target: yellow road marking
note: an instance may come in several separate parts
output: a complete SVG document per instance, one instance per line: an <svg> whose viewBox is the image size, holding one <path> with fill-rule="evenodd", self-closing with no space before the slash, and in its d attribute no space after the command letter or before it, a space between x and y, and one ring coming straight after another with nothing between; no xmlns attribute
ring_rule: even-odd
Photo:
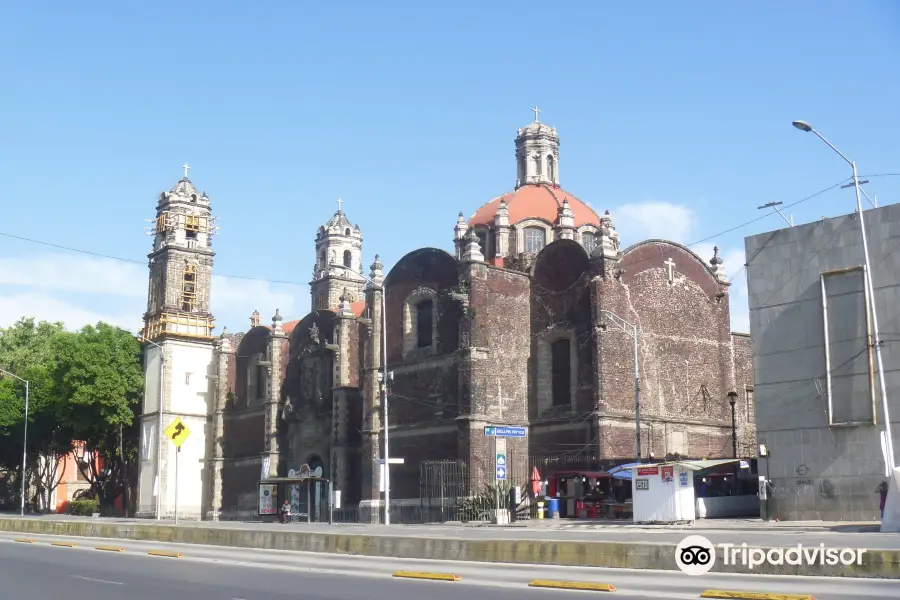
<svg viewBox="0 0 900 600"><path fill-rule="evenodd" d="M76 544L73 542L58 541L56 542L52 542L49 544L53 546L64 547L76 547Z"/></svg>
<svg viewBox="0 0 900 600"><path fill-rule="evenodd" d="M25 538L22 538L18 539L13 540L18 543L27 543L31 544L36 543L36 540L32 539Z"/></svg>
<svg viewBox="0 0 900 600"><path fill-rule="evenodd" d="M97 549L95 550L114 552L124 552L124 548L119 547L107 546L99 546L94 548Z"/></svg>
<svg viewBox="0 0 900 600"><path fill-rule="evenodd" d="M147 555L155 556L175 558L182 558L183 554L179 552L168 551L162 550L150 550Z"/></svg>
<svg viewBox="0 0 900 600"><path fill-rule="evenodd" d="M438 573L414 572L408 571L400 571L393 573L393 577L444 581L458 581L462 578L456 574Z"/></svg>
<svg viewBox="0 0 900 600"><path fill-rule="evenodd" d="M737 600L816 600L812 595L803 594L799 595L795 594L784 594L736 591L716 590L706 590L701 594L700 598L732 599Z"/></svg>
<svg viewBox="0 0 900 600"><path fill-rule="evenodd" d="M560 589L567 589L587 591L612 592L617 591L613 585L609 584L582 582L546 580L534 580L529 583L529 587L551 588Z"/></svg>

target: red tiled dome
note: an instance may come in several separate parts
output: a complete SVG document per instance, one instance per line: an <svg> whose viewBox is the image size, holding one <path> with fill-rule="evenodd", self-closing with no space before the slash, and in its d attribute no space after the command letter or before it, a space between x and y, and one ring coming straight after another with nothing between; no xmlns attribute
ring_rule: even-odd
<svg viewBox="0 0 900 600"><path fill-rule="evenodd" d="M600 228L600 218L595 211L572 194L556 186L545 184L528 184L494 199L481 207L469 220L468 225L493 225L495 215L502 199L506 201L509 213L509 221L512 225L529 218L540 218L553 223L558 220L558 210L562 205L563 201L567 199L574 216L574 227L590 224Z"/></svg>

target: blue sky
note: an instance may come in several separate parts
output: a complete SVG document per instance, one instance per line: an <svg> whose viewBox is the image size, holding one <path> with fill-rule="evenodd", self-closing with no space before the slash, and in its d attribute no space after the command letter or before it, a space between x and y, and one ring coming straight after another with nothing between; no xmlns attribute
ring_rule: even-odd
<svg viewBox="0 0 900 600"><path fill-rule="evenodd" d="M610 209L625 244L656 236L692 244L705 259L718 243L732 277L733 328L747 330L743 237L783 226L777 215L719 234L763 215L756 207L770 201L796 202L849 176L849 168L825 146L789 126L793 119L808 120L858 163L862 174L900 173L900 62L900 4L889 0L863 2L647 3L517 3L294 2L6 2L0 14L0 175L0 327L26 315L63 320L73 328L101 318L136 330L146 305L146 227L160 191L172 188L187 161L193 183L209 193L221 229L214 242L217 273L297 284L216 277L212 303L220 326L243 331L254 308L268 318L279 307L288 319L307 312L315 230L333 214L337 197L364 235L364 265L378 252L388 266L418 246L451 248L454 220L514 186L514 132L532 120L531 106L561 134L560 183L599 210ZM853 212L852 190L834 190L789 209L797 223ZM883 204L898 201L900 177L873 177L866 187ZM8 234L135 261L117 261L10 238Z"/></svg>

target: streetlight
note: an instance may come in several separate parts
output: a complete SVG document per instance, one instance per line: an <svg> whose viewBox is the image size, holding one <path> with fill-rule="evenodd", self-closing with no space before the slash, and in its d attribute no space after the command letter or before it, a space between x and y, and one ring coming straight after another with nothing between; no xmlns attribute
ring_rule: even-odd
<svg viewBox="0 0 900 600"><path fill-rule="evenodd" d="M386 389L388 378L386 357L387 351L387 325L385 303L386 290L383 281L379 284L355 269L339 264L328 264L331 268L344 270L355 274L363 279L372 286L381 290L381 299L380 304L382 320L382 338L383 348L381 353L382 369L378 377L381 390L384 434L383 453L384 491L385 504L384 511L384 525L390 526L390 465L389 442L388 413L388 400ZM378 254L374 259L378 262Z"/></svg>
<svg viewBox="0 0 900 600"><path fill-rule="evenodd" d="M160 349L160 362L158 392L158 426L155 437L156 452L155 477L156 498L155 507L156 520L161 520L161 494L162 490L161 481L161 443L163 427L163 402L164 398L163 389L163 385L165 358L165 352L162 346L148 339L139 333L138 339Z"/></svg>
<svg viewBox="0 0 900 600"><path fill-rule="evenodd" d="M790 220L786 217L784 215L777 207L783 204L783 202L771 202L764 205L758 207L758 209L773 208L774 211L778 213L781 217L790 227L794 227L792 215Z"/></svg>
<svg viewBox="0 0 900 600"><path fill-rule="evenodd" d="M6 375L25 383L25 411L23 441L23 448L21 472L21 488L20 511L21 516L25 515L26 473L27 445L28 415L29 417L29 389L30 385L29 381L0 368L0 375Z"/></svg>
<svg viewBox="0 0 900 600"><path fill-rule="evenodd" d="M732 390L727 393L728 399L731 409L732 433L733 458L737 458L737 449L736 426L736 415L735 408L737 395L738 395L736 391Z"/></svg>
<svg viewBox="0 0 900 600"><path fill-rule="evenodd" d="M885 456L886 476L895 468L893 445L881 347L882 343L879 333L876 309L876 305L869 254L861 197L860 183L856 163L847 157L810 125L802 120L792 121L793 126L801 131L813 133L847 162L852 168L853 187L855 188L860 227L863 245L866 274L866 284L871 306L874 342L878 367L884 422Z"/></svg>
<svg viewBox="0 0 900 600"><path fill-rule="evenodd" d="M637 462L641 462L641 437L640 414L640 396L639 373L638 340L638 326L629 322L612 312L607 310L601 310L601 313L608 317L624 332L632 336L634 344L634 381L635 403L636 450ZM601 322L600 327L606 329L606 324Z"/></svg>

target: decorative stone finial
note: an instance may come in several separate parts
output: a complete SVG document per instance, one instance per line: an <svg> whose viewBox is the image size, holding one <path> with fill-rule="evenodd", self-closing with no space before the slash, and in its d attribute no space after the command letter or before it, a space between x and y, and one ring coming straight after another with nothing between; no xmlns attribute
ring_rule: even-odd
<svg viewBox="0 0 900 600"><path fill-rule="evenodd" d="M714 257L709 261L712 267L713 274L719 282L724 283L728 282L727 274L723 266L724 260L719 255L719 250L718 246L714 246Z"/></svg>
<svg viewBox="0 0 900 600"><path fill-rule="evenodd" d="M227 331L227 327L223 327L222 333L220 335L216 344L219 352L227 353L232 351L232 346L231 339Z"/></svg>
<svg viewBox="0 0 900 600"><path fill-rule="evenodd" d="M460 212L456 223L454 229L455 239L459 240L463 239L468 228L463 214L464 213Z"/></svg>
<svg viewBox="0 0 900 600"><path fill-rule="evenodd" d="M612 220L609 210L606 210L601 218L601 229L599 239L599 243L595 249L595 253L599 251L605 258L615 258L619 255L620 245L619 235L614 226Z"/></svg>
<svg viewBox="0 0 900 600"><path fill-rule="evenodd" d="M369 282L367 286L370 289L373 285L377 287L381 285L383 281L383 265L378 254L376 254L373 263L370 267L370 271Z"/></svg>
<svg viewBox="0 0 900 600"><path fill-rule="evenodd" d="M251 327L256 327L260 326L261 320L260 313L255 309L250 318Z"/></svg>
<svg viewBox="0 0 900 600"><path fill-rule="evenodd" d="M495 227L507 227L510 225L509 220L509 213L508 206L505 199L501 199L494 217L494 223Z"/></svg>
<svg viewBox="0 0 900 600"><path fill-rule="evenodd" d="M461 260L465 262L484 262L484 257L480 245L480 241L474 230L472 230L466 240L466 247Z"/></svg>
<svg viewBox="0 0 900 600"><path fill-rule="evenodd" d="M340 304L339 306L340 314L345 315L352 315L351 304L349 298L349 290L345 287L341 296L340 297Z"/></svg>
<svg viewBox="0 0 900 600"><path fill-rule="evenodd" d="M574 214L567 198L564 198L562 205L558 209L558 224L560 228L574 229ZM572 236L566 234L571 232L562 231L560 237L564 239L569 238L570 240Z"/></svg>
<svg viewBox="0 0 900 600"><path fill-rule="evenodd" d="M276 308L275 314L272 318L272 328L273 332L283 332L282 323L283 319L280 313L280 309Z"/></svg>

